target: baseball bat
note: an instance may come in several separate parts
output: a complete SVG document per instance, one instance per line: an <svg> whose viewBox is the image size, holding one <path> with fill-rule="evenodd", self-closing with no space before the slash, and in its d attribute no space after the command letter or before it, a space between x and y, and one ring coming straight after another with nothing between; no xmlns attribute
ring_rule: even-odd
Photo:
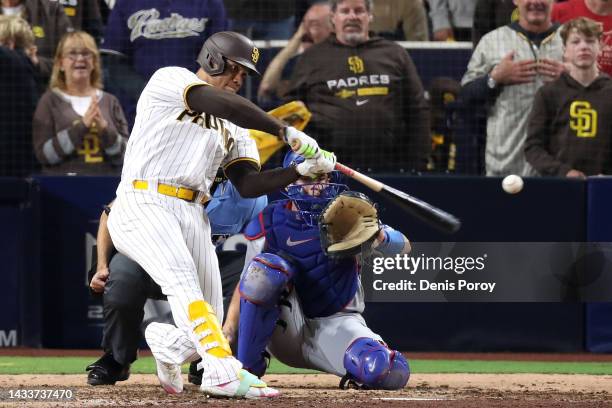
<svg viewBox="0 0 612 408"><path fill-rule="evenodd" d="M461 226L460 220L451 214L415 197L410 195L354 170L340 163L336 163L335 169L347 176L385 197L406 211L429 224L438 228L447 233L453 233L459 230Z"/></svg>
<svg viewBox="0 0 612 408"><path fill-rule="evenodd" d="M453 215L426 202L365 175L337 162L335 165L335 169L393 202L405 211L413 215L427 223L447 233L453 233L459 230L461 226L461 221ZM291 145L294 151L299 149L299 143Z"/></svg>

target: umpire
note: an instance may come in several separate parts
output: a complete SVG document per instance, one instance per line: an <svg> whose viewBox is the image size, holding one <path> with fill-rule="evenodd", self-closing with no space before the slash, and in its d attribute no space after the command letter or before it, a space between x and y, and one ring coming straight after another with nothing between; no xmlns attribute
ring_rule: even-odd
<svg viewBox="0 0 612 408"><path fill-rule="evenodd" d="M130 373L130 366L137 358L137 349L142 337L140 328L144 315L144 307L147 299L166 300L160 288L138 264L115 250L106 224L111 208L107 206L101 216L97 237L96 261L90 271L90 289L94 296L103 296L103 315L104 323L102 345L104 355L85 369L89 372L87 382L91 385L113 385L118 381L128 380ZM211 225L213 235L230 235L239 233L246 224L267 205L267 198L263 196L256 199L243 199L231 183L217 178L218 186L214 191L214 195L206 209ZM243 264L243 256L238 256L233 251L219 256L224 298L229 298L239 278ZM196 382L194 376L197 367L193 362L190 371L190 381Z"/></svg>

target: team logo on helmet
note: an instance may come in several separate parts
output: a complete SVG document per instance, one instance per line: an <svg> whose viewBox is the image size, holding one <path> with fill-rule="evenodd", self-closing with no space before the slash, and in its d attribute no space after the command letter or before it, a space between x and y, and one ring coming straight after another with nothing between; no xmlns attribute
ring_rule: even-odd
<svg viewBox="0 0 612 408"><path fill-rule="evenodd" d="M260 55L259 51L257 47L253 47L252 56L252 60L255 64L258 62Z"/></svg>

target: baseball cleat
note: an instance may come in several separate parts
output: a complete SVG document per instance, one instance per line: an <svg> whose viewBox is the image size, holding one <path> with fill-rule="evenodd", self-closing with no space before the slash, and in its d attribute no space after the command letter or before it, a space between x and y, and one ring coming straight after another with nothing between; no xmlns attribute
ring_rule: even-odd
<svg viewBox="0 0 612 408"><path fill-rule="evenodd" d="M200 390L206 394L212 397L243 398L250 399L261 399L277 397L281 394L275 389L267 387L266 383L244 369L241 369L238 374L238 378L228 383L224 384L209 386L201 385Z"/></svg>
<svg viewBox="0 0 612 408"><path fill-rule="evenodd" d="M162 387L167 393L172 394L181 393L183 390L183 382L181 370L181 366L179 365L167 363L162 362L156 359L157 369L157 373L160 383Z"/></svg>

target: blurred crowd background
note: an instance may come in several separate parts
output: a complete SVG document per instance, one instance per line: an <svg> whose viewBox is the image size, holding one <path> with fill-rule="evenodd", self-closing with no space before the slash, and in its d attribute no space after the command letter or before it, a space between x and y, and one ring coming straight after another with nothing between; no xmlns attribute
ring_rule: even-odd
<svg viewBox="0 0 612 408"><path fill-rule="evenodd" d="M1 0L0 31L0 176L26 177L32 174L119 175L140 92L156 69L172 65L197 70L196 58L204 41L213 33L226 30L238 31L257 41L260 77L250 77L241 94L267 110L300 99L312 115L305 130L327 149L335 151L340 161L362 171L375 173L505 175L579 177L607 174L611 172L612 98L606 97L612 89L608 74L612 74L612 1L602 0L230 0ZM283 155L281 151L264 156L269 166L278 166Z"/></svg>

